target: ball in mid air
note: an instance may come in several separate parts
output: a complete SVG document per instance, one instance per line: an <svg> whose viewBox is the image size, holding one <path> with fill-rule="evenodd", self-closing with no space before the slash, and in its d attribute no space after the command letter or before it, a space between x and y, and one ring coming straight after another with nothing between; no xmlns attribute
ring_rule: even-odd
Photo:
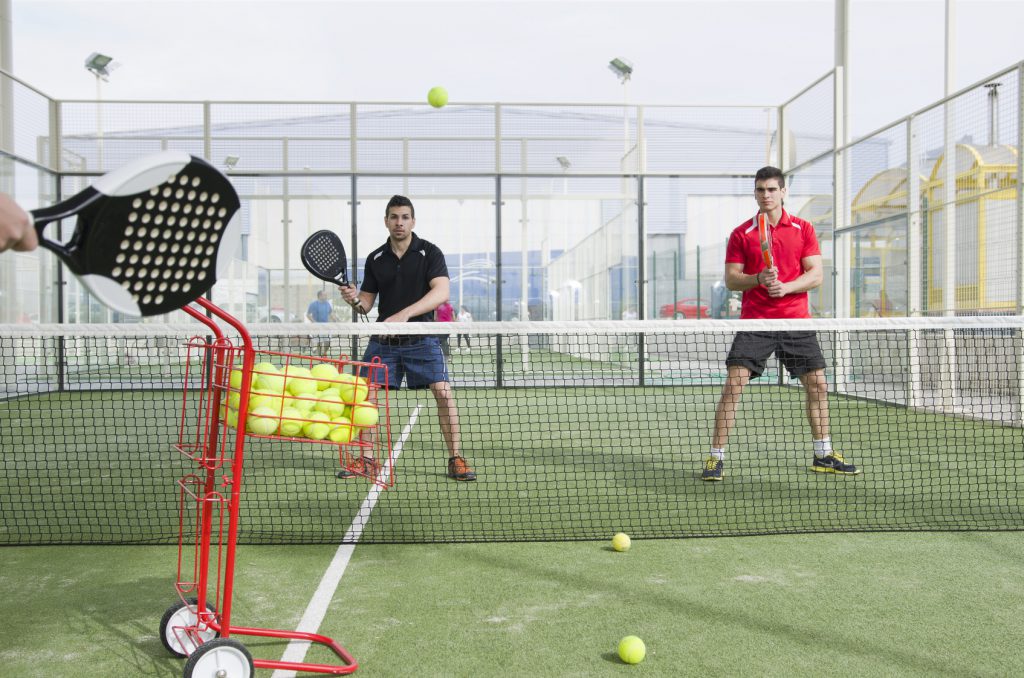
<svg viewBox="0 0 1024 678"><path fill-rule="evenodd" d="M429 90L427 97L429 104L435 108L442 108L448 103L448 92L444 87L436 86Z"/></svg>
<svg viewBox="0 0 1024 678"><path fill-rule="evenodd" d="M644 643L638 636L626 636L620 640L618 647L618 653L621 660L628 664L638 664L645 658L646 652L646 648Z"/></svg>
<svg viewBox="0 0 1024 678"><path fill-rule="evenodd" d="M614 535L612 539L612 548L618 552L623 552L629 550L631 543L631 538L626 534L621 532Z"/></svg>

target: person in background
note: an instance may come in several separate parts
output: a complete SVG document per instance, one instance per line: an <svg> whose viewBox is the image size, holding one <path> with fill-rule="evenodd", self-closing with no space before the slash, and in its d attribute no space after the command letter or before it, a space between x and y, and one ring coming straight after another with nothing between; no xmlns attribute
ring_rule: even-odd
<svg viewBox="0 0 1024 678"><path fill-rule="evenodd" d="M454 322L454 309L447 299L442 304L438 306L435 312L435 321L445 323ZM450 335L440 335L440 342L442 351L446 358L450 358Z"/></svg>
<svg viewBox="0 0 1024 678"><path fill-rule="evenodd" d="M309 322L316 323L326 323L330 321L333 311L333 306L327 298L327 294L326 290L318 290L316 299L310 303L306 313L306 318ZM325 356L329 355L329 346L330 340L328 335L318 335L313 338L315 339L317 355Z"/></svg>
<svg viewBox="0 0 1024 678"><path fill-rule="evenodd" d="M461 305L457 316L458 323L468 323L473 322L473 315L466 306ZM467 354L471 349L471 342L469 334L458 334L458 342L457 351L461 351L463 343L465 343Z"/></svg>

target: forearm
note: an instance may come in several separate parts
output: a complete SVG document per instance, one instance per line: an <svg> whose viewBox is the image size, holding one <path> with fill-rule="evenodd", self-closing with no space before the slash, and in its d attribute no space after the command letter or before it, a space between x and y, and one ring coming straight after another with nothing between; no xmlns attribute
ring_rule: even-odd
<svg viewBox="0 0 1024 678"><path fill-rule="evenodd" d="M759 274L749 274L738 271L728 271L725 280L726 287L730 290L735 291L745 291L754 288L761 284L759 280Z"/></svg>
<svg viewBox="0 0 1024 678"><path fill-rule="evenodd" d="M797 294L809 291L818 287L822 284L822 275L820 271L809 270L804 272L802 275L790 282L786 283L786 294Z"/></svg>

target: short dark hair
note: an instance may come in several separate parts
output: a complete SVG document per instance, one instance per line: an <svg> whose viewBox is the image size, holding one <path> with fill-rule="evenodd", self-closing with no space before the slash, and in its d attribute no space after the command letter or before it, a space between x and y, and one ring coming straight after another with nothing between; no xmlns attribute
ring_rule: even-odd
<svg viewBox="0 0 1024 678"><path fill-rule="evenodd" d="M405 196L401 195L393 195L387 204L385 212L385 217L388 218L391 208L402 207L409 207L411 211L411 216L415 219L415 209L411 200Z"/></svg>
<svg viewBox="0 0 1024 678"><path fill-rule="evenodd" d="M785 188L785 176L781 169L771 166L765 166L758 170L755 175L755 182L774 178L778 179L779 188Z"/></svg>

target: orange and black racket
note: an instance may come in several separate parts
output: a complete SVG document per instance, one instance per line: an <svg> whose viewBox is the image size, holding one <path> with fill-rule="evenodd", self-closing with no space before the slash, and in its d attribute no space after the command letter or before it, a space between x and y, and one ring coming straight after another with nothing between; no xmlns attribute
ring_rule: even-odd
<svg viewBox="0 0 1024 678"><path fill-rule="evenodd" d="M767 268L774 268L774 260L772 252L771 234L768 222L767 215L760 211L756 216L761 249L763 257Z"/></svg>

